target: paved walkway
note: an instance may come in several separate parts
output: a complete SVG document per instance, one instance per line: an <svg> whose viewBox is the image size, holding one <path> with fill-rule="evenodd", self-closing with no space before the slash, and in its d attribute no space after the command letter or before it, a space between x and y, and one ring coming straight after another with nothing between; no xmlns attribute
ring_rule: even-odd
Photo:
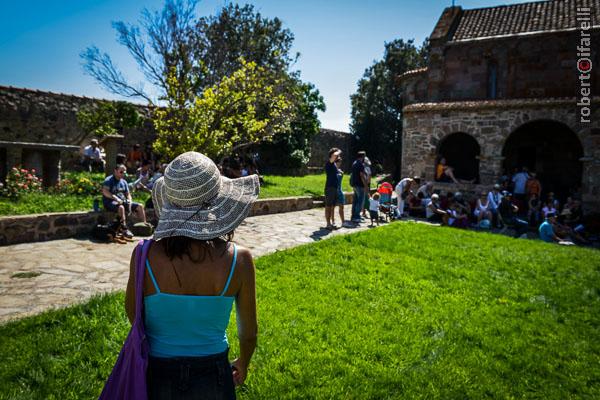
<svg viewBox="0 0 600 400"><path fill-rule="evenodd" d="M96 294L124 289L127 283L130 255L136 242L124 244L106 244L77 239L68 239L45 242L22 244L0 247L0 323L5 321L39 313L54 307L60 307L83 301ZM368 224L364 223L356 228L344 228L331 232L324 229L324 209L311 210L252 217L246 219L236 231L234 241L251 249L255 256L259 256L283 249L320 240L329 236L354 232L366 229ZM351 207L346 207L347 213Z"/></svg>

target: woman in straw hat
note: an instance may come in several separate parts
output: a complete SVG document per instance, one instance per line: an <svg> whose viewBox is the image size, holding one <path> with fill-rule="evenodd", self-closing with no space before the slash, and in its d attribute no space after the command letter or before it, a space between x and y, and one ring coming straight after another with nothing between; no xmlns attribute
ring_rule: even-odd
<svg viewBox="0 0 600 400"><path fill-rule="evenodd" d="M256 175L235 179L223 178L214 162L200 153L188 152L179 156L168 165L162 178L156 181L152 193L153 200L159 220L146 262L144 290L145 327L150 350L147 378L148 395L150 399L195 399L200 398L235 399L234 385L241 385L246 378L248 366L256 344L257 331L254 264L249 250L231 242L234 230L248 214L259 193L259 181ZM240 355L230 366L227 356L229 347L225 333L234 300L236 305ZM126 311L131 322L135 315L135 250L132 255L130 275L126 293Z"/></svg>

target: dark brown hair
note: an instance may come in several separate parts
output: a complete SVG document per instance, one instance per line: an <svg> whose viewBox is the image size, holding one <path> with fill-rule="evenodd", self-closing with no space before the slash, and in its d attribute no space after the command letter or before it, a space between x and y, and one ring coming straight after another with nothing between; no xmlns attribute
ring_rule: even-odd
<svg viewBox="0 0 600 400"><path fill-rule="evenodd" d="M219 243L228 243L232 241L234 236L234 230L222 236L207 240L200 240L184 236L173 236L165 238L159 241L163 244L163 248L167 256L171 261L176 257L182 259L185 254L192 260L191 251L192 245L195 243L200 243L204 251L200 259L194 261L199 262L203 261L208 253L210 257L210 254L207 250L212 247L213 249ZM225 251L221 254L226 254L227 246L225 246Z"/></svg>

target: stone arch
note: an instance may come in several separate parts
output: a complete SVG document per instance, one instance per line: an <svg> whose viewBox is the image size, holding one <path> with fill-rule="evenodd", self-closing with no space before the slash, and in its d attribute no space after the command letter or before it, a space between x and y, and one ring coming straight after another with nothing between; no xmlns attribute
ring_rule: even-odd
<svg viewBox="0 0 600 400"><path fill-rule="evenodd" d="M479 158L481 154L481 148L478 142L472 135L462 132L454 132L442 138L438 144L436 154L436 164L445 157L447 165L453 167L455 177L460 180L473 180L479 183Z"/></svg>
<svg viewBox="0 0 600 400"><path fill-rule="evenodd" d="M504 160L504 169L511 174L515 168L527 167L531 171L536 171L543 188L543 196L550 191L555 192L563 201L573 189L579 189L582 183L583 169L581 159L584 155L584 150L580 137L567 124L551 119L538 119L523 123L509 134L504 143L502 153Z"/></svg>

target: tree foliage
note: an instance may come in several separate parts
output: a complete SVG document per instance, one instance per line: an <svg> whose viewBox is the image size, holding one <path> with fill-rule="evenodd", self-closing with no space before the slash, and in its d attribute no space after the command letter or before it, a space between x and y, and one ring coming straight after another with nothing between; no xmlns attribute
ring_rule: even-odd
<svg viewBox="0 0 600 400"><path fill-rule="evenodd" d="M278 85L271 72L255 64L241 61L242 67L229 76L224 78L218 83L208 88L187 107L183 98L177 98L179 81L174 73L167 81L172 87L172 94L167 107L156 110L155 127L158 134L154 149L170 159L183 152L192 150L201 152L212 158L219 158L261 141L269 141L278 132L288 130L293 115L293 106L288 94L278 90Z"/></svg>
<svg viewBox="0 0 600 400"><path fill-rule="evenodd" d="M357 146L365 150L373 157L381 161L386 160L388 164L394 164L394 176L399 178L402 147L402 109L404 105L402 101L402 87L396 83L397 77L406 71L425 66L428 58L428 41L424 42L420 48L415 47L413 40L397 39L386 44L383 58L366 69L363 77L359 80L357 91L351 97L351 132L355 135Z"/></svg>
<svg viewBox="0 0 600 400"><path fill-rule="evenodd" d="M295 95L302 99L296 103L296 114L290 124L290 129L275 136L272 141L261 144L259 149L263 165L269 165L278 172L287 172L298 169L306 165L310 158L310 142L313 136L319 133L321 127L317 115L317 111L325 111L325 103L318 90L312 84L295 81L289 86Z"/></svg>
<svg viewBox="0 0 600 400"><path fill-rule="evenodd" d="M126 47L136 62L146 81L152 85L160 100L167 105L167 109L156 114L155 124L163 142L157 146L173 155L171 148L190 150L194 148L211 148L211 154L219 154L223 151L244 148L250 139L261 142L277 135L276 141L283 145L296 164L304 162L309 155L309 138L320 130L316 111L325 109L323 100L314 86L300 80L298 71L289 71L299 56L291 52L294 36L278 18L265 18L250 5L226 4L216 15L197 18L195 14L197 0L167 0L161 12L143 11L139 26L119 22L113 23L119 43ZM156 104L142 84L131 84L113 63L109 55L92 46L81 53L85 72L93 77L108 91L120 95L145 99L151 104ZM234 128L227 136L239 142L225 144L220 150L212 149L214 138L224 133L206 131L210 129ZM233 112L237 109L228 102L235 93L243 97L243 121L226 111ZM238 74L248 74L257 79L242 88ZM200 115L210 118L210 123L196 120ZM289 114L284 118L277 114L281 108ZM208 137L191 139L192 132ZM281 95L285 95L287 104L280 103ZM170 140L164 141L166 135L174 135ZM255 94L248 93L249 89L258 90ZM199 107L211 107L201 111ZM250 124L249 117L256 119Z"/></svg>
<svg viewBox="0 0 600 400"><path fill-rule="evenodd" d="M295 35L288 29L284 28L281 20L277 18L269 19L254 10L254 6L247 4L243 6L230 3L222 8L216 15L203 17L199 19L193 32L193 49L195 58L203 63L200 80L205 87L211 86L219 82L222 78L230 75L241 67L240 59L244 59L247 62L254 62L258 66L279 73L286 73L300 55L290 53Z"/></svg>
<svg viewBox="0 0 600 400"><path fill-rule="evenodd" d="M88 106L80 109L77 115L77 120L79 125L86 134L100 137L113 134L122 134L124 129L138 127L143 123L143 118L138 112L135 106L130 103L122 101L101 101L94 106Z"/></svg>

